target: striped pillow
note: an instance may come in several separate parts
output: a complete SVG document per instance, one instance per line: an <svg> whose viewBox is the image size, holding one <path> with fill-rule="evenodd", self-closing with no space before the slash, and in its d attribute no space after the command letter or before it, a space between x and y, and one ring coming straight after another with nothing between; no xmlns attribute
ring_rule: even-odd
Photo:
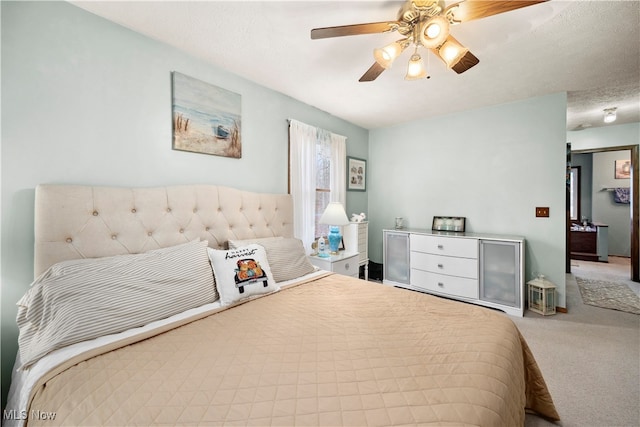
<svg viewBox="0 0 640 427"><path fill-rule="evenodd" d="M151 251L141 254L125 255L89 260L67 261L54 266L36 280L18 303L19 352L23 370L27 368L48 353L71 344L145 325L149 323L213 301L218 298L207 253L207 241L196 241L180 245Z"/></svg>
<svg viewBox="0 0 640 427"><path fill-rule="evenodd" d="M309 260L304 249L302 241L295 238L268 238L266 239L256 239L255 243L259 244L265 248L272 273L276 282L281 282L297 278L315 271L314 267ZM247 244L248 240L240 241L229 240L229 248L236 248Z"/></svg>

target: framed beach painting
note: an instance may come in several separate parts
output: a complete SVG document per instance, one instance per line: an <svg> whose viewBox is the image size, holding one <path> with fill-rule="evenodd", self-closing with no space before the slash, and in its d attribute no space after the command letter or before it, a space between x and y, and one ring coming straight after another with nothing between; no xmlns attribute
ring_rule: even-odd
<svg viewBox="0 0 640 427"><path fill-rule="evenodd" d="M172 96L173 132L172 149L235 158L241 158L242 153L241 134L241 96L237 94L177 72L172 72Z"/></svg>
<svg viewBox="0 0 640 427"><path fill-rule="evenodd" d="M352 191L366 191L366 160L351 157L347 157L347 190Z"/></svg>

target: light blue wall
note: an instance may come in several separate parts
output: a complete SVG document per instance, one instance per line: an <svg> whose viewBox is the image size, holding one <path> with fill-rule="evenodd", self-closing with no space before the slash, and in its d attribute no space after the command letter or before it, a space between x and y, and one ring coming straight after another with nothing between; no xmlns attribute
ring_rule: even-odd
<svg viewBox="0 0 640 427"><path fill-rule="evenodd" d="M370 258L376 262L382 262L382 229L393 226L393 217L403 216L408 227L430 229L433 216L442 215L463 216L467 218L467 231L519 235L526 237L526 279L531 278L534 272L543 273L558 286L559 305L565 307L565 231L566 114L566 94L562 93L518 102L417 121L394 127L370 131L369 160L371 175L369 191L370 231ZM550 218L535 218L536 206L550 207Z"/></svg>
<svg viewBox="0 0 640 427"><path fill-rule="evenodd" d="M347 155L367 158L368 131L283 95L260 86L84 11L66 2L3 2L1 6L2 30L2 141L1 153L2 193L2 269L2 401L4 407L10 372L17 348L16 303L33 279L33 209L34 187L41 183L69 183L124 186L149 186L191 183L208 183L265 192L287 193L288 132L286 118L292 118L347 136ZM171 150L171 71L177 71L240 94L242 98L242 132L243 154L240 160ZM353 212L367 211L367 193L348 193L346 210Z"/></svg>

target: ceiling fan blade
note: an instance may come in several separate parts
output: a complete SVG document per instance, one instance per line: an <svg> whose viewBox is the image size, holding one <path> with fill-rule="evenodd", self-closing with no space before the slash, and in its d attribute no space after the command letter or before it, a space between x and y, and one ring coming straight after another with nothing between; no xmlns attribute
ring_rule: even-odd
<svg viewBox="0 0 640 427"><path fill-rule="evenodd" d="M336 37L355 35L379 33L394 31L398 29L400 24L395 21L391 21L387 22L382 22L359 24L320 28L311 29L311 39L318 39Z"/></svg>
<svg viewBox="0 0 640 427"><path fill-rule="evenodd" d="M479 63L479 59L469 51L460 59L460 61L451 68L457 73L460 74L466 71Z"/></svg>
<svg viewBox="0 0 640 427"><path fill-rule="evenodd" d="M549 0L497 0L493 1L481 0L466 0L449 6L445 9L444 13L452 11L454 22L465 22L490 16L545 2Z"/></svg>
<svg viewBox="0 0 640 427"><path fill-rule="evenodd" d="M359 80L361 82L366 82L375 80L384 70L385 72L385 68L380 65L376 62L374 62L374 63L363 75Z"/></svg>

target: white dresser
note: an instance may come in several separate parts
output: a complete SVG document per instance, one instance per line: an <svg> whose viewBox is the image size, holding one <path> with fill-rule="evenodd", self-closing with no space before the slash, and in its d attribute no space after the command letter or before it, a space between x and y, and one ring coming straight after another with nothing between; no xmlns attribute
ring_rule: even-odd
<svg viewBox="0 0 640 427"><path fill-rule="evenodd" d="M384 254L383 283L451 298L499 309L516 316L524 316L524 238L517 236L491 235L470 233L443 232L427 230L395 230L383 230Z"/></svg>
<svg viewBox="0 0 640 427"><path fill-rule="evenodd" d="M336 255L331 255L325 258L314 255L309 256L310 263L323 270L330 271L340 274L357 278L359 277L359 272L358 253L350 252L345 250Z"/></svg>
<svg viewBox="0 0 640 427"><path fill-rule="evenodd" d="M352 222L343 228L343 238L346 252L357 252L359 255L358 261L360 266L364 266L364 279L368 281L368 266L369 262L368 253L368 221L364 221L360 222Z"/></svg>

